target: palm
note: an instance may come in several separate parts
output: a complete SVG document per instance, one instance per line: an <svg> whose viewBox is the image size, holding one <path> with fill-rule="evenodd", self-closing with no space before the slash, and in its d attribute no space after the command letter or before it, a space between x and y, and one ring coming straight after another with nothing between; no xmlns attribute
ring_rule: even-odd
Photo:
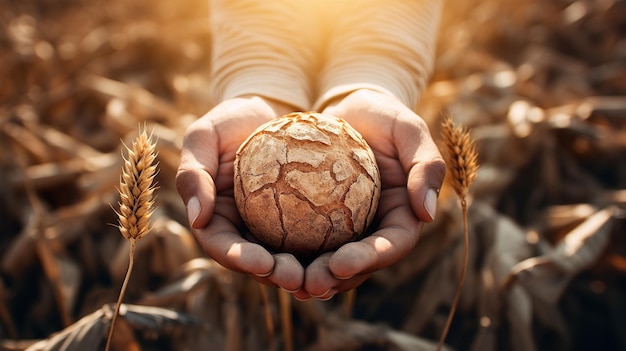
<svg viewBox="0 0 626 351"><path fill-rule="evenodd" d="M407 254L417 242L423 221L431 221L433 216L426 211L424 204L424 198L428 189L438 189L441 185L446 168L437 149L429 135L427 127L419 117L392 97L369 91L360 91L350 95L337 104L329 107L323 111L343 118L359 131L373 150L380 168L382 189L377 216L377 226L373 234L357 242L346 244L334 253L322 255L307 268L305 276L305 289L311 295L323 295L332 286L331 292L340 292L356 287L364 281L371 272L391 265Z"/></svg>
<svg viewBox="0 0 626 351"><path fill-rule="evenodd" d="M177 187L187 206L194 233L205 252L225 267L248 274L265 284L283 287L299 298L318 297L324 299L359 285L374 271L389 266L407 254L416 243L422 222L432 220L432 214L425 209L424 198L428 189L438 189L443 181L445 166L422 120L392 97L369 91L359 91L349 95L339 103L323 111L345 119L360 132L374 151L381 173L382 190L374 233L360 241L346 244L335 252L323 254L305 268L290 254L281 253L272 255L260 245L248 241L239 233L243 227L233 196L233 163L237 149L253 130L267 121L290 112L285 106L277 106L261 98L243 98L224 102L189 127L185 139L177 180Z"/></svg>
<svg viewBox="0 0 626 351"><path fill-rule="evenodd" d="M233 270L250 274L266 284L279 286L292 290L297 290L302 286L304 270L294 259L281 254L272 255L264 248L243 238L240 232L242 225L233 197L233 163L238 146L260 125L289 111L285 108L260 98L241 98L226 101L216 107L189 127L185 137L177 179L177 187L188 208L189 219L195 236L205 252L225 267ZM194 201L200 204L195 216L189 208Z"/></svg>

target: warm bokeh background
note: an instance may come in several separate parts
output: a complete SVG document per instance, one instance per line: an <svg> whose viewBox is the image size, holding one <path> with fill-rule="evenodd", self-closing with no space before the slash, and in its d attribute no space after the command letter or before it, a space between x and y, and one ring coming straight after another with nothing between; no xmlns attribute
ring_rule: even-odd
<svg viewBox="0 0 626 351"><path fill-rule="evenodd" d="M284 349L276 291L261 288L249 278L226 271L201 254L187 228L184 209L172 184L185 125L209 109L207 98L210 33L207 25L208 7L205 0L4 0L0 9L0 350L22 350L44 338L38 350L98 349L110 320L110 303L115 302L128 262L128 244L113 225L123 141L128 142L145 122L159 136L158 206L152 233L140 241L116 345L118 350L261 350ZM472 130L480 154L481 170L472 190L470 217L470 267L463 295L447 343L457 350L626 350L626 62L626 0L448 0L441 28L436 71L418 109L438 136L439 120L444 111ZM420 246L400 264L376 274L356 291L354 302L341 295L329 302L293 303L292 320L296 350L429 350L440 335L459 276L463 245L459 206L449 189L443 189L437 221L426 226Z"/></svg>

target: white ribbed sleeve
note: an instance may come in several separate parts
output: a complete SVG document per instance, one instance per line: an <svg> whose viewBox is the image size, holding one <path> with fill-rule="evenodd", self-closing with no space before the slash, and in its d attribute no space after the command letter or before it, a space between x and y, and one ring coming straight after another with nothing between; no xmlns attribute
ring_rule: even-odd
<svg viewBox="0 0 626 351"><path fill-rule="evenodd" d="M212 85L213 95L216 103L234 97L251 94L263 96L281 101L303 110L310 109L313 94L310 78L312 63L318 54L311 43L315 41L307 36L314 32L294 19L301 18L306 10L305 1L287 0L211 0L210 7L212 34Z"/></svg>
<svg viewBox="0 0 626 351"><path fill-rule="evenodd" d="M432 69L436 35L443 0L211 0L211 21L213 34L212 59L212 86L215 103L234 97L246 95L258 95L284 102L302 110L321 110L330 100L358 89L372 89L394 95L411 108L415 107Z"/></svg>
<svg viewBox="0 0 626 351"><path fill-rule="evenodd" d="M414 108L432 70L436 39L442 5L440 0L369 0L354 0L350 1L338 1L334 10L336 23L328 38L323 69L320 73L317 84L318 96L313 108L320 109L329 101L338 96L346 94L357 89L368 88L393 94L409 107Z"/></svg>

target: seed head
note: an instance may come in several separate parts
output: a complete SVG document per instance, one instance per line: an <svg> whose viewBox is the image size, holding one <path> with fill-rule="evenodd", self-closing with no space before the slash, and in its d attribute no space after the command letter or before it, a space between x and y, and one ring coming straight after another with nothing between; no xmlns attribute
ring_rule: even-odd
<svg viewBox="0 0 626 351"><path fill-rule="evenodd" d="M478 154L477 154L474 140L470 138L469 131L464 126L456 127L451 117L447 114L442 121L442 134L445 146L445 153L448 170L451 176L451 184L460 199L465 199L468 192L469 188L476 177L478 168Z"/></svg>
<svg viewBox="0 0 626 351"><path fill-rule="evenodd" d="M123 236L128 239L137 240L146 235L150 228L150 218L154 210L154 192L156 188L154 184L154 178L157 174L158 164L154 162L156 158L156 143L152 138L152 134L148 135L144 128L132 143L132 147L125 146L129 155L124 158L119 190L120 198L118 215L119 221L118 228Z"/></svg>

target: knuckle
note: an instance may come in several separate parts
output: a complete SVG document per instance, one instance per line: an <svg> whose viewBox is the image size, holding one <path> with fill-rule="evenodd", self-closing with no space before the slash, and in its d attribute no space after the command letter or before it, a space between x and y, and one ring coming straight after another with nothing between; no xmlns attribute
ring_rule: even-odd
<svg viewBox="0 0 626 351"><path fill-rule="evenodd" d="M175 176L175 186L180 195L184 198L189 194L193 193L194 181L196 177L193 170L183 169L179 168Z"/></svg>
<svg viewBox="0 0 626 351"><path fill-rule="evenodd" d="M438 157L432 160L424 162L423 165L425 173L434 187L439 188L443 183L445 177L446 171L446 165L444 160L442 157Z"/></svg>

